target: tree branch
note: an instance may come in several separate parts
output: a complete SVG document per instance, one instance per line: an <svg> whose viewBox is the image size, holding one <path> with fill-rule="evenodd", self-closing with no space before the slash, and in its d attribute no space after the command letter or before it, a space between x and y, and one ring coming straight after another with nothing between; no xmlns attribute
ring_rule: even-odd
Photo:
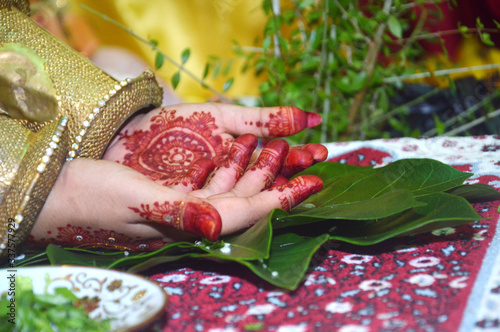
<svg viewBox="0 0 500 332"><path fill-rule="evenodd" d="M148 40L137 34L131 29L114 20L102 13L100 13L93 9L83 4L79 4L82 8L100 17L104 20L111 23L121 29L125 31L142 42L148 45L155 51L161 54L168 61L174 65L197 82L206 87L213 93L219 97L222 101L232 104L234 103L228 99L220 92L214 88L210 86L202 79L201 79L182 65L174 60L169 56L160 50L155 44Z"/></svg>
<svg viewBox="0 0 500 332"><path fill-rule="evenodd" d="M367 77L366 82L364 86L355 96L353 102L350 107L348 113L348 118L350 123L354 124L355 121L366 96L369 84L373 76L374 69L377 61L378 55L382 42L383 37L386 27L386 23L384 22L379 25L375 34L374 40L371 44L366 57L364 63L366 69ZM388 16L393 0L385 0L383 10ZM346 134L349 135L353 131L350 125L346 130Z"/></svg>

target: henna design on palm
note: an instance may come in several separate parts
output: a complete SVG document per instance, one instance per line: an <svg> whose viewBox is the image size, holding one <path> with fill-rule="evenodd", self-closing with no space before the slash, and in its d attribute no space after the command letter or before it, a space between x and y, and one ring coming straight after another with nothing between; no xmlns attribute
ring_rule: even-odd
<svg viewBox="0 0 500 332"><path fill-rule="evenodd" d="M201 159L211 159L217 164L223 160L229 149L230 141L222 139L220 135L212 134L217 128L214 117L210 113L196 112L188 117L176 116L176 110L163 110L151 119L152 123L149 130L139 130L129 135L127 131L118 135L125 141L124 146L130 152L125 155L122 163L140 172L153 180L163 181L162 184L166 186L173 184L177 178L185 173L193 163Z"/></svg>

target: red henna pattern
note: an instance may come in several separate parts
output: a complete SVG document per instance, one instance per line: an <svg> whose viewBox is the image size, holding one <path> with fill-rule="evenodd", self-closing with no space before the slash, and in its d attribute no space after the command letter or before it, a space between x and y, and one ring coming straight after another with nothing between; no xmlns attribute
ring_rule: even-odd
<svg viewBox="0 0 500 332"><path fill-rule="evenodd" d="M289 178L295 174L311 166L314 162L312 154L310 152L300 149L291 149L287 157L281 170L281 175L285 176L285 177Z"/></svg>
<svg viewBox="0 0 500 332"><path fill-rule="evenodd" d="M229 149L231 141L222 139L220 135L214 135L213 132L218 128L215 123L215 119L210 113L196 112L187 118L176 116L176 111L163 109L158 115L151 118L150 130L139 130L130 135L126 132L120 135L120 139L125 139L124 147L131 152L125 155L123 164L128 166L155 180L163 181L163 185L171 185L176 177L183 174L196 160L203 158L213 158L216 163L221 162Z"/></svg>
<svg viewBox="0 0 500 332"><path fill-rule="evenodd" d="M87 242L92 239L92 235L88 231L84 230L80 227L75 227L68 224L67 227L57 227L58 233L56 237L58 239L62 242L67 243L73 243L79 241Z"/></svg>
<svg viewBox="0 0 500 332"><path fill-rule="evenodd" d="M118 244L123 244L123 245L132 243L133 242L131 238L125 234L119 233L113 230L109 230L101 229L97 231L94 231L94 236L95 240L102 243L109 242L115 243Z"/></svg>
<svg viewBox="0 0 500 332"><path fill-rule="evenodd" d="M177 201L171 202L166 201L162 204L155 202L151 208L149 204L141 204L140 209L135 207L128 207L133 211L146 220L163 224L169 225L179 229L182 227L180 219L182 206L185 204L181 201Z"/></svg>
<svg viewBox="0 0 500 332"><path fill-rule="evenodd" d="M253 166L249 168L249 171L264 170L266 171L265 188L269 188L273 183L276 176L280 170L287 155L288 151L288 145L285 140L280 139L276 139L267 144L265 148L264 148Z"/></svg>
<svg viewBox="0 0 500 332"><path fill-rule="evenodd" d="M251 157L252 153L257 146L258 141L255 135L249 134L245 134L240 136L234 141L232 145L225 163L223 167L228 168L235 167L237 171L236 175L237 179L243 174L246 168Z"/></svg>
<svg viewBox="0 0 500 332"><path fill-rule="evenodd" d="M234 177L236 181L243 175L246 168L254 150L258 146L258 141L255 135L251 134L244 134L235 139L227 156L227 157L222 165L216 169L216 171L211 174L207 182L208 184L218 173L219 169L223 167L235 171Z"/></svg>
<svg viewBox="0 0 500 332"><path fill-rule="evenodd" d="M307 113L295 107L280 107L280 109L276 115L270 113L269 130L270 135L275 136L288 136L297 133L303 129L307 127Z"/></svg>
<svg viewBox="0 0 500 332"><path fill-rule="evenodd" d="M100 229L91 231L90 227L86 228L90 230L83 230L81 227L73 226L69 224L65 227L57 227L57 237L40 238L38 239L30 235L28 239L28 244L38 247L44 247L50 244L55 244L78 248L88 248L109 249L120 250L143 251L150 251L159 249L169 243L160 239L151 239L135 240L124 234L111 230ZM48 230L47 235L53 233Z"/></svg>
<svg viewBox="0 0 500 332"><path fill-rule="evenodd" d="M270 122L264 126L268 126L270 135L273 136L287 136L295 134L306 128L309 128L317 125L321 123L322 119L320 115L316 113L306 112L296 107L280 107L280 108L277 114L270 114Z"/></svg>

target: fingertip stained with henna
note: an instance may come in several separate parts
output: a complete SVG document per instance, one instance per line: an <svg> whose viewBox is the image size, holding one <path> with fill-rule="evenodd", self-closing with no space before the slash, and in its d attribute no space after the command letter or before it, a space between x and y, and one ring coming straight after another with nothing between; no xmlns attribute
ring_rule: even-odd
<svg viewBox="0 0 500 332"><path fill-rule="evenodd" d="M186 231L197 234L206 238L211 241L215 241L220 235L222 227L222 223L221 218L216 209L209 204L204 202L200 203L188 202L184 208L183 217L183 226Z"/></svg>
<svg viewBox="0 0 500 332"><path fill-rule="evenodd" d="M322 116L319 114L311 112L307 112L307 128L310 128L318 125L321 124L322 120Z"/></svg>
<svg viewBox="0 0 500 332"><path fill-rule="evenodd" d="M288 136L293 135L303 130L317 125L321 123L322 119L320 115L316 113L306 112L299 108L288 106L279 107L279 111L275 114L270 114L269 129L270 136Z"/></svg>
<svg viewBox="0 0 500 332"><path fill-rule="evenodd" d="M313 155L309 152L302 149L291 149L284 163L283 167L280 174L288 178L301 171L311 166L314 162Z"/></svg>
<svg viewBox="0 0 500 332"><path fill-rule="evenodd" d="M128 207L145 220L169 226L205 237L212 241L219 237L222 228L222 224L220 216L216 209L209 204L204 202L199 203L178 201L170 202L166 201L161 204L156 202L151 206L148 204L141 204L140 208Z"/></svg>
<svg viewBox="0 0 500 332"><path fill-rule="evenodd" d="M309 151L312 155L314 159L315 162L325 161L328 156L328 150L324 145L317 143L311 143L304 145L302 148L305 150Z"/></svg>

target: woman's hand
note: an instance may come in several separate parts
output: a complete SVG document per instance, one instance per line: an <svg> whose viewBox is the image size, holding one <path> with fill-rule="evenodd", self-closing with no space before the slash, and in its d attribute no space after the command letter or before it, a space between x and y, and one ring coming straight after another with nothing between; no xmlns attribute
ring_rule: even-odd
<svg viewBox="0 0 500 332"><path fill-rule="evenodd" d="M280 138L269 142L253 164L249 164L258 141L255 135L247 134L237 137L231 145L232 138L221 133L219 149L226 157L201 189L187 193L176 189L187 186L178 183L166 186L152 180L133 169L111 161L101 160L76 159L65 164L32 230L31 240L41 243L58 243L77 247L94 246L136 250L153 250L173 241L192 239L186 232L214 240L220 235L232 233L251 226L275 208L290 209L322 188L322 180L315 176L301 176L279 185L274 182L289 154L288 144ZM211 136L204 137L205 141L195 135L196 126L187 132L190 144L196 139L207 144ZM154 174L158 174L159 167L154 168L155 172L150 169L154 164L143 163L139 153L136 166L145 167ZM203 168L203 162L193 156L194 164L189 168L188 173L199 165ZM168 151L181 151L183 156L189 157L174 144ZM216 136L222 129L212 128ZM155 145L148 141L153 151L159 144ZM183 132L184 128L172 127L179 132ZM160 135L157 141L164 139L166 135ZM226 149L224 140L229 141ZM133 160L125 155L125 160ZM139 147L142 141L137 139Z"/></svg>
<svg viewBox="0 0 500 332"><path fill-rule="evenodd" d="M321 123L321 118L318 114L306 112L294 107L255 108L213 103L211 104L185 104L170 106L154 110L144 115L138 115L122 129L104 155L103 159L117 162L130 167L165 186L173 186L178 191L189 192L202 187L208 174L216 167L220 167L225 161L235 137L249 132L261 138L289 136ZM327 156L327 149L319 144L308 144L300 147L293 147L280 167L280 174L277 178L277 183L285 183L287 178L319 161L324 160ZM251 159L250 164L256 160L261 150L256 150Z"/></svg>

